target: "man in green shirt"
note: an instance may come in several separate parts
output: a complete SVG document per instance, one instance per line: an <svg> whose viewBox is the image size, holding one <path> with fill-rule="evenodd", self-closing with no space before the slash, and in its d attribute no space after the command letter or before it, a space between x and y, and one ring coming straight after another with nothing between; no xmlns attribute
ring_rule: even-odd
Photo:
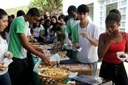
<svg viewBox="0 0 128 85"><path fill-rule="evenodd" d="M29 68L28 70L27 54L27 50L41 58L45 64L50 64L50 62L48 58L42 53L35 50L35 49L29 42L27 38L27 35L25 33L25 22L27 22L28 21L30 25L36 22L38 19L40 15L39 16L39 12L37 8L33 8L29 9L29 10L26 15L19 17L15 18L12 23L10 27L10 28L9 45L8 50L13 53L14 57L13 59L13 63L11 63L9 68L9 72L11 79L12 85L29 85L28 78L29 78L28 76L28 72Z"/></svg>

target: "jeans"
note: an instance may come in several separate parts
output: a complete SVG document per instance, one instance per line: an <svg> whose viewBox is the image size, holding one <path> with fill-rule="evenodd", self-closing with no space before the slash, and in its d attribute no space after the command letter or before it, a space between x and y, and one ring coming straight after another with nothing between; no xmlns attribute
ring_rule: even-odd
<svg viewBox="0 0 128 85"><path fill-rule="evenodd" d="M8 73L8 71L6 74L2 75L0 75L0 85L11 85L11 82L10 77Z"/></svg>
<svg viewBox="0 0 128 85"><path fill-rule="evenodd" d="M95 63L92 63L93 69L92 75L95 76L96 76L97 68L97 62L93 62Z"/></svg>

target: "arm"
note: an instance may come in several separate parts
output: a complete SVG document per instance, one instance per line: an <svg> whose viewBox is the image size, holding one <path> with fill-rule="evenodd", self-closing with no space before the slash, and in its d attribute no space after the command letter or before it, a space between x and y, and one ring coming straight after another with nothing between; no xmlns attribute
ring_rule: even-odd
<svg viewBox="0 0 128 85"><path fill-rule="evenodd" d="M7 67L4 66L4 62L2 61L0 61L0 71L4 71Z"/></svg>
<svg viewBox="0 0 128 85"><path fill-rule="evenodd" d="M33 48L38 51L42 53L43 52L42 49L42 47L41 49L39 44L39 46L35 45L32 45Z"/></svg>
<svg viewBox="0 0 128 85"><path fill-rule="evenodd" d="M45 42L47 40L45 38L42 34L42 32L45 30L41 30L40 33L41 40L42 38Z"/></svg>
<svg viewBox="0 0 128 85"><path fill-rule="evenodd" d="M103 57L106 53L110 45L110 41L108 39L104 45L104 41L103 43L104 39L104 34L101 34L99 38L98 49L98 55L99 59L102 59Z"/></svg>
<svg viewBox="0 0 128 85"><path fill-rule="evenodd" d="M32 47L27 38L23 33L19 33L19 37L21 41L21 42L23 45L23 47L32 53L36 55L42 59L45 64L50 64L50 62L48 58L43 54L37 51Z"/></svg>
<svg viewBox="0 0 128 85"><path fill-rule="evenodd" d="M89 36L86 32L81 32L81 34L84 38L88 39L91 44L95 46L98 46L98 40L95 40Z"/></svg>
<svg viewBox="0 0 128 85"><path fill-rule="evenodd" d="M98 50L98 55L99 59L102 59L108 50L110 45L112 41L113 40L121 35L119 33L118 31L113 31L112 33L108 35L108 40L106 40L105 45L103 41L104 41L104 34L101 34L99 39Z"/></svg>
<svg viewBox="0 0 128 85"><path fill-rule="evenodd" d="M92 28L89 29L91 29L93 34L92 33L90 37L88 33L89 32L81 32L81 35L89 41L93 46L97 47L98 45L99 34L99 30L98 30L97 26L92 24ZM82 31L82 30L81 29L81 31Z"/></svg>
<svg viewBox="0 0 128 85"><path fill-rule="evenodd" d="M125 51L128 55L128 33L126 33L126 49Z"/></svg>

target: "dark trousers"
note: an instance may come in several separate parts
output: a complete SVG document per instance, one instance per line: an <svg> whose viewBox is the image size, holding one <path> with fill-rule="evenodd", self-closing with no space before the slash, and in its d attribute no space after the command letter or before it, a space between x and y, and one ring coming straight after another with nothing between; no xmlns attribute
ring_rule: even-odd
<svg viewBox="0 0 128 85"><path fill-rule="evenodd" d="M0 75L0 85L11 85L11 82L8 72L3 75Z"/></svg>
<svg viewBox="0 0 128 85"><path fill-rule="evenodd" d="M103 77L105 79L112 80L115 84L116 85L128 85L128 78L125 70L124 65L123 63L117 64L112 63L102 62L101 68L100 71L100 77Z"/></svg>
<svg viewBox="0 0 128 85"><path fill-rule="evenodd" d="M9 72L12 84L13 85L29 85L30 81L30 77L29 72L28 62L27 58L25 59L23 59L13 58L13 62L10 64L9 68Z"/></svg>

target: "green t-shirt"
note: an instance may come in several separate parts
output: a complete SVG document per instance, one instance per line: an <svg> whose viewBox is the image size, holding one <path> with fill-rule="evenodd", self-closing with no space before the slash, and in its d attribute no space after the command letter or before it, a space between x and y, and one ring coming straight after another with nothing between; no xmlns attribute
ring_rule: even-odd
<svg viewBox="0 0 128 85"><path fill-rule="evenodd" d="M77 24L73 27L72 34L72 42L74 43L78 43L79 42L78 29L78 24Z"/></svg>
<svg viewBox="0 0 128 85"><path fill-rule="evenodd" d="M70 33L71 33L71 26L70 19L69 19L66 24L67 26L66 25L67 29L67 32Z"/></svg>
<svg viewBox="0 0 128 85"><path fill-rule="evenodd" d="M20 32L21 33L24 33L25 23L24 18L23 17L19 17L15 19L14 20L11 25L10 28L9 44L8 50L13 53L14 57L17 58L21 58L21 59L25 57L26 57L26 53L24 56L25 49L24 49L19 37Z"/></svg>

